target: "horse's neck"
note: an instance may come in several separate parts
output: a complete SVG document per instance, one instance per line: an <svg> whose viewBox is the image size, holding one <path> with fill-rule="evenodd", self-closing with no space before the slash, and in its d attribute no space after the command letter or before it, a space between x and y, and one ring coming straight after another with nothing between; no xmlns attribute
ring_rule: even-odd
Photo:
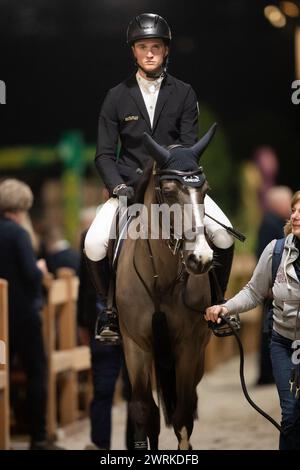
<svg viewBox="0 0 300 470"><path fill-rule="evenodd" d="M150 250L153 257L153 262L154 266L161 281L166 282L171 282L171 280L176 279L180 267L181 261L179 255L173 255L167 245L166 240L148 240Z"/></svg>

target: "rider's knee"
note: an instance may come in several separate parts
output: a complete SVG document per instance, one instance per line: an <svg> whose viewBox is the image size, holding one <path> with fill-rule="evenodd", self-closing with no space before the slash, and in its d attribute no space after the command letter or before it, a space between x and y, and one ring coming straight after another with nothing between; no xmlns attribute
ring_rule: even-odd
<svg viewBox="0 0 300 470"><path fill-rule="evenodd" d="M100 260L105 258L106 254L106 248L105 243L102 243L100 239L95 241L92 237L89 237L87 232L87 236L86 236L84 245L85 253L88 259L92 261L100 261Z"/></svg>
<svg viewBox="0 0 300 470"><path fill-rule="evenodd" d="M217 229L212 235L212 240L211 240L213 243L217 248L226 249L230 248L233 245L234 241L233 237L225 230L223 229Z"/></svg>

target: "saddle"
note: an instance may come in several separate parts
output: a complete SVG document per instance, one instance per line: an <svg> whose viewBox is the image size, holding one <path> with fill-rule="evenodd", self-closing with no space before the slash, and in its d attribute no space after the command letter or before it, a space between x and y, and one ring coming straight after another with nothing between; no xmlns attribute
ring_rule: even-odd
<svg viewBox="0 0 300 470"><path fill-rule="evenodd" d="M128 208L124 211L120 212L120 209L118 208L114 217L108 246L108 250L107 254L109 262L110 272L110 276L115 276L117 269L118 261L121 251L125 237L124 236L127 232L129 228L131 221L135 218L131 215L128 215Z"/></svg>
<svg viewBox="0 0 300 470"><path fill-rule="evenodd" d="M109 268L107 273L109 282L108 283L107 310L110 312L117 311L115 303L115 285L116 275L119 257L121 252L125 237L131 222L135 217L131 215L128 215L128 208L126 211L122 211L118 208L114 217L111 230L107 253L108 263Z"/></svg>

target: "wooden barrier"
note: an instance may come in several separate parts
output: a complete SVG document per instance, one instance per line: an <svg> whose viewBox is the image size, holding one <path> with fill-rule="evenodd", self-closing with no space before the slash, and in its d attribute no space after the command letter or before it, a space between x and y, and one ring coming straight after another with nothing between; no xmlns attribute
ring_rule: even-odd
<svg viewBox="0 0 300 470"><path fill-rule="evenodd" d="M57 419L62 426L74 422L78 417L78 372L84 370L90 369L90 354L89 347L85 346L77 346L76 325L76 303L78 291L78 278L74 276L73 272L68 269L61 269L58 274L58 279L47 279L46 284L48 292L47 299L47 303L44 309L44 330L46 347L48 359L48 399L47 430L49 437L54 437L57 429ZM58 391L58 385L60 385L60 390Z"/></svg>
<svg viewBox="0 0 300 470"><path fill-rule="evenodd" d="M9 434L9 415L10 411L9 404L9 383L8 358L9 354L8 349L8 284L6 280L0 279L0 449L5 450L9 449L10 441Z"/></svg>

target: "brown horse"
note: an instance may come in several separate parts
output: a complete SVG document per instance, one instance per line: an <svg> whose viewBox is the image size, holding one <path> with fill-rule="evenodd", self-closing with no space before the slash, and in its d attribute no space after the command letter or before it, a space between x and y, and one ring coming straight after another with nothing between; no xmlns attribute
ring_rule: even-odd
<svg viewBox="0 0 300 470"><path fill-rule="evenodd" d="M134 228L141 227L149 233L139 237L128 237L124 242L117 269L116 288L116 299L127 367L132 388L130 411L134 427L135 449L147 449L149 439L150 449L157 449L160 426L159 410L153 398L152 369L155 365L158 396L164 409L166 424L173 426L178 442L178 449L191 449L190 439L197 410L197 399L196 388L203 375L205 349L210 337L210 331L201 313L210 305L211 298L208 272L213 260L213 252L206 239L203 225L204 211L204 199L208 186L203 170L198 165L198 160L213 136L215 129L215 124L202 139L192 147L173 146L168 149L161 147L148 135L144 134L144 144L155 163L145 186L143 211L133 222ZM171 207L175 204L183 216L188 212L186 227L181 236L177 235L179 223L175 232L174 216L171 218L169 238L164 235L164 217L154 218L153 207Z"/></svg>

